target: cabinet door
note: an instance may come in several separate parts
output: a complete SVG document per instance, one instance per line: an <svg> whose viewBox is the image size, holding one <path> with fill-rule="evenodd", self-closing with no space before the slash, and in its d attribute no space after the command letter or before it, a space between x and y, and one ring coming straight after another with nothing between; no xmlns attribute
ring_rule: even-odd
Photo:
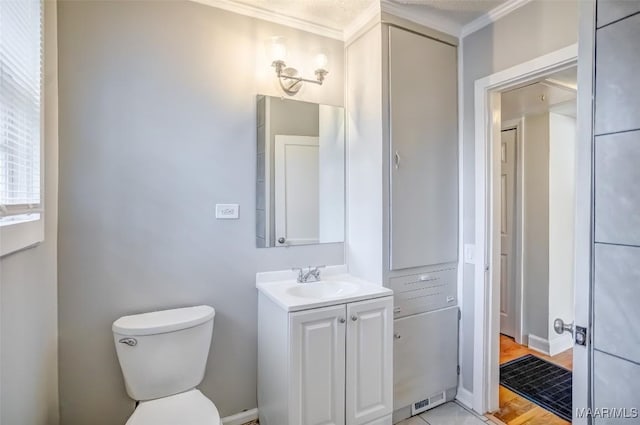
<svg viewBox="0 0 640 425"><path fill-rule="evenodd" d="M393 338L393 297L382 298L347 304L347 357L346 394L346 417L347 425L356 425L365 424L375 419L391 414L393 402L392 396Z"/></svg>
<svg viewBox="0 0 640 425"><path fill-rule="evenodd" d="M394 27L390 27L389 76L391 193L391 230L390 263L393 270L453 262L457 260L458 205L457 112L457 60L456 47Z"/></svg>
<svg viewBox="0 0 640 425"><path fill-rule="evenodd" d="M344 401L345 397L345 384L344 380L345 366L345 305L341 305L298 312L290 314L290 362L290 425L344 425L345 421Z"/></svg>

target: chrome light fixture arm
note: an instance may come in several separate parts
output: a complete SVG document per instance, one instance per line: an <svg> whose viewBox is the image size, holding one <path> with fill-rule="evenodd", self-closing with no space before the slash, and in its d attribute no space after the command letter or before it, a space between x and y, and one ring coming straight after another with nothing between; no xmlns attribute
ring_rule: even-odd
<svg viewBox="0 0 640 425"><path fill-rule="evenodd" d="M277 60L272 63L281 87L286 94L293 96L298 93L302 86L305 82L322 85L325 78L329 71L322 69L317 69L315 72L316 79L309 79L298 76L298 72L297 69L291 67L287 67L285 62L281 60Z"/></svg>

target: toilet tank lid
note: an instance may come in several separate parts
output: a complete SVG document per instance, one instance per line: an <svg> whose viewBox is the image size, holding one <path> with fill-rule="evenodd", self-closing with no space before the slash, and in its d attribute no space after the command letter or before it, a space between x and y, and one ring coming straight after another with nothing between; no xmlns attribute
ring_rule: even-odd
<svg viewBox="0 0 640 425"><path fill-rule="evenodd" d="M215 312L214 308L206 305L197 306L152 312L121 317L114 322L112 328L113 332L122 335L140 336L166 333L189 328L199 325L213 319Z"/></svg>

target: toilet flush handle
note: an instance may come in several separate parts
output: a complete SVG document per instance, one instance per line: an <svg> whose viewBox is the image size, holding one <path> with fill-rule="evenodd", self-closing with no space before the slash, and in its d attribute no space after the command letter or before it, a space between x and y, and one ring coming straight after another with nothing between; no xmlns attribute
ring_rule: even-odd
<svg viewBox="0 0 640 425"><path fill-rule="evenodd" d="M119 340L119 343L122 343L133 347L137 345L137 340L134 338L123 338Z"/></svg>

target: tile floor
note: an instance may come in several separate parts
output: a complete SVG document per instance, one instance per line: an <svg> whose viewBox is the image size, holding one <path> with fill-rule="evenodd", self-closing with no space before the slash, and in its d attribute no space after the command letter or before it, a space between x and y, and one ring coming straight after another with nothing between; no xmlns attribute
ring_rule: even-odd
<svg viewBox="0 0 640 425"><path fill-rule="evenodd" d="M422 414L408 419L401 422L395 425L487 425L488 418L477 415L464 408L455 402L450 402L438 407L437 407Z"/></svg>

